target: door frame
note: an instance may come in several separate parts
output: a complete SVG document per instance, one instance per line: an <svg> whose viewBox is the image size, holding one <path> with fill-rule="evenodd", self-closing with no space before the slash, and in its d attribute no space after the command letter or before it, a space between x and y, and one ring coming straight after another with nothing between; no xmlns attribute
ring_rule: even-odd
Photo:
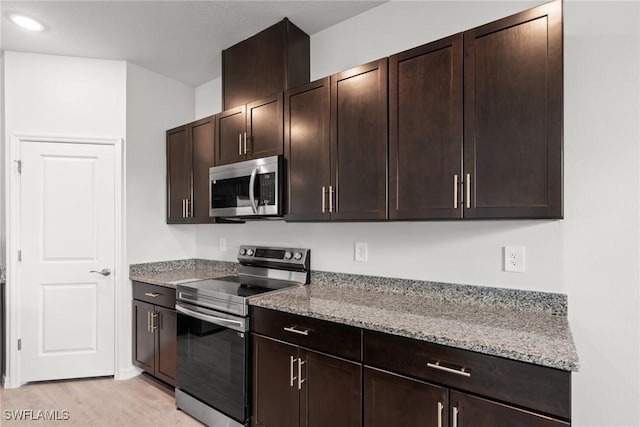
<svg viewBox="0 0 640 427"><path fill-rule="evenodd" d="M6 370L4 380L4 388L19 388L23 383L20 376L21 363L17 340L21 338L20 303L21 276L18 254L21 244L20 188L21 182L18 166L21 156L22 143L28 142L51 143L70 143L114 146L115 151L114 180L115 184L114 219L115 224L114 285L114 379L123 379L132 377L138 372L133 366L130 359L131 347L130 331L131 313L127 308L131 301L131 289L127 286L125 237L126 225L126 207L125 172L124 141L123 137L69 136L42 134L27 134L17 133L10 136L10 141L5 146L5 184L6 252L6 333Z"/></svg>

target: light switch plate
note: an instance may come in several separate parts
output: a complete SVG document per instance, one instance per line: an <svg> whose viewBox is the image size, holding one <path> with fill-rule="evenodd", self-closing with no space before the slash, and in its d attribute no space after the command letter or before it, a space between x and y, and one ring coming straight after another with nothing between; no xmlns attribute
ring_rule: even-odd
<svg viewBox="0 0 640 427"><path fill-rule="evenodd" d="M368 258L368 246L366 242L354 242L354 260L358 262L366 262Z"/></svg>
<svg viewBox="0 0 640 427"><path fill-rule="evenodd" d="M219 237L218 242L218 250L221 251L226 251L227 249L227 239L224 237Z"/></svg>

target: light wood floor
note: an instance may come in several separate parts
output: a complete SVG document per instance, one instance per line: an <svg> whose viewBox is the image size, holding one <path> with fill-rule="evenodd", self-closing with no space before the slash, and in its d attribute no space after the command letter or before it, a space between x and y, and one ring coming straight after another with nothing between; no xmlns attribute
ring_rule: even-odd
<svg viewBox="0 0 640 427"><path fill-rule="evenodd" d="M145 377L140 376L127 380L116 381L110 378L88 379L37 383L25 385L17 389L0 389L0 426L34 427L57 426L61 427L80 426L156 427L167 426L193 427L203 425L183 412L176 409L173 394ZM7 411L12 410L33 410L34 418L38 410L47 411L58 410L62 417L62 410L68 410L70 420L46 421L39 420L29 421L9 420Z"/></svg>

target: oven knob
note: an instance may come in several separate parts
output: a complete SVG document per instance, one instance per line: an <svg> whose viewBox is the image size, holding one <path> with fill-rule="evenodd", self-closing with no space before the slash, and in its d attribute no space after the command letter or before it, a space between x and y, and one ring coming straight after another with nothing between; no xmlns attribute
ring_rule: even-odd
<svg viewBox="0 0 640 427"><path fill-rule="evenodd" d="M248 256L252 256L254 254L254 250L250 248L246 250L247 257Z"/></svg>
<svg viewBox="0 0 640 427"><path fill-rule="evenodd" d="M285 251L284 255L284 259L286 260L290 260L292 257L292 253L289 251Z"/></svg>
<svg viewBox="0 0 640 427"><path fill-rule="evenodd" d="M244 248L241 248L239 252L239 253L241 256L245 255L246 251Z"/></svg>
<svg viewBox="0 0 640 427"><path fill-rule="evenodd" d="M295 252L293 256L295 260L301 260L302 258L302 253L296 252Z"/></svg>

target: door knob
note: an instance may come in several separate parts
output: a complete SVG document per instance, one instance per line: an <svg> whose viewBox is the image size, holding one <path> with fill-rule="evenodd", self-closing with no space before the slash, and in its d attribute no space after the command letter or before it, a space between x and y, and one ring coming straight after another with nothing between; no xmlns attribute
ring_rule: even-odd
<svg viewBox="0 0 640 427"><path fill-rule="evenodd" d="M100 274L104 276L108 276L111 274L111 270L106 268L100 271L92 270L88 271L91 273L96 273Z"/></svg>

